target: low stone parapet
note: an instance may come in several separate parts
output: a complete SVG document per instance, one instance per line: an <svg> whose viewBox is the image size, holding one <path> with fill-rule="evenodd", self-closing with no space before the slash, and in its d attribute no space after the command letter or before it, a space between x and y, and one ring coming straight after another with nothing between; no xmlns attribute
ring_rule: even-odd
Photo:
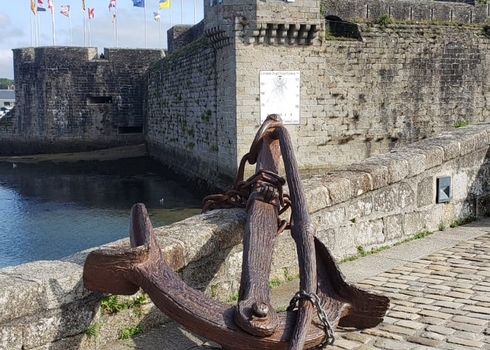
<svg viewBox="0 0 490 350"><path fill-rule="evenodd" d="M400 242L421 232L440 230L466 219L487 214L489 205L489 153L490 124L479 124L457 129L410 145L387 154L379 155L328 173L311 177L303 181L311 217L317 229L317 235L339 260L356 254ZM59 261L41 261L0 269L0 349L16 350L37 349L98 349L124 334L133 334L168 320L142 294L107 300L107 296L85 290L82 281L83 264L88 250ZM241 242L247 213L240 209L214 211L192 217L172 225L155 228L159 243L169 263L188 284L221 300L233 302L238 292L242 258ZM276 283L297 277L298 271L294 243L287 231L277 238L270 281ZM443 189L450 201L437 203L437 179L443 177L450 179L450 187ZM130 244L127 238L103 247L117 247Z"/></svg>

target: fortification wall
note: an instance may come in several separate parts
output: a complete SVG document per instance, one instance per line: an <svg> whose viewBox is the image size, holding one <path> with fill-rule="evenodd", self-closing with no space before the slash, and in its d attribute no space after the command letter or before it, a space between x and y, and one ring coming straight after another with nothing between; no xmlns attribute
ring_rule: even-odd
<svg viewBox="0 0 490 350"><path fill-rule="evenodd" d="M320 239L338 260L356 254L359 246L366 251L382 246L394 244L423 231L439 230L458 220L488 213L490 194L490 160L489 156L490 136L490 124L480 124L462 128L400 148L397 152L376 156L335 171L317 176L304 181L308 209ZM117 339L121 329L140 325L146 330L167 320L148 300L138 310L130 309L111 315L101 313L101 295L84 289L82 279L82 266L88 252L82 252L61 261L38 261L0 270L0 348L12 350L30 349L97 350ZM242 209L213 211L187 219L181 222L154 229L169 265L179 272L186 283L221 300L227 300L237 295L241 270L242 252L241 242L246 216ZM284 280L299 273L293 240L287 231L276 238L271 279ZM450 202L436 204L436 179L442 176L451 178ZM130 240L125 239L107 245L113 247L127 247Z"/></svg>
<svg viewBox="0 0 490 350"><path fill-rule="evenodd" d="M193 157L185 174L216 187L227 189L236 173L240 157L248 151L251 140L261 123L261 102L260 71L300 72L299 123L288 125L296 150L302 173L313 173L326 169L332 169L401 147L451 129L458 123L475 123L489 119L488 92L489 42L484 26L480 24L455 25L447 25L431 23L417 24L413 14L426 6L456 6L486 14L481 4L471 4L425 1L372 2L379 9L372 21L384 13L387 3L392 14L411 4L412 22L383 25L366 22L359 25L360 40L324 36L325 25L320 16L319 2L281 4L290 17L279 16L279 4L274 2L226 2L205 3L204 32L215 51L215 110L216 124L201 125L202 130L216 135L216 143L210 143L215 159L200 148L193 152L174 150L169 140L181 139L181 149L202 141L199 137L192 142L184 129L164 130L162 141L152 150L155 155L160 147L165 155L158 158L165 162L180 163L183 154ZM356 1L342 1L335 4L323 3L325 15L351 16L366 4ZM191 106L198 91L180 84L179 96ZM182 82L194 79L200 72L173 70ZM199 111L187 115L187 122L192 124ZM192 51L184 47L179 57ZM170 74L163 84L173 84ZM169 154L179 155L174 160Z"/></svg>
<svg viewBox="0 0 490 350"><path fill-rule="evenodd" d="M386 14L395 19L401 21L409 21L418 22L423 21L467 23L483 23L487 21L490 13L490 5L484 1L474 0L425 0L421 1L399 0L367 0L363 1L353 0L322 0L322 5L325 10L325 15L335 15L345 20L362 21L377 21L382 15Z"/></svg>
<svg viewBox="0 0 490 350"><path fill-rule="evenodd" d="M219 152L232 149L232 145L219 146L224 121L218 118L217 94L218 88L216 66L216 54L205 38L202 37L181 50L169 55L152 66L149 70L146 141L149 154L191 179L198 179L202 181L209 178L218 179L218 163L220 156Z"/></svg>
<svg viewBox="0 0 490 350"><path fill-rule="evenodd" d="M145 75L149 65L165 55L162 50L106 49L100 56L95 48L67 47L39 47L33 48L14 49L14 70L16 85L16 99L15 112L10 120L3 120L0 129L0 149L2 154L26 154L35 153L79 151L144 142L143 129L143 105L145 98Z"/></svg>
<svg viewBox="0 0 490 350"><path fill-rule="evenodd" d="M267 45L251 45L237 40L236 48L238 104L237 108L238 154L244 154L250 145L251 136L259 128L261 107L258 99L260 95L259 74L260 70L299 71L301 75L300 100L300 125L289 125L288 129L297 148L297 154L301 169L308 172L317 168L335 168L379 154L451 129L459 122L473 123L488 120L490 113L488 99L489 40L483 33L481 27L436 26L395 24L385 28L375 25L364 25L360 27L364 41L348 40L325 40L321 46Z"/></svg>

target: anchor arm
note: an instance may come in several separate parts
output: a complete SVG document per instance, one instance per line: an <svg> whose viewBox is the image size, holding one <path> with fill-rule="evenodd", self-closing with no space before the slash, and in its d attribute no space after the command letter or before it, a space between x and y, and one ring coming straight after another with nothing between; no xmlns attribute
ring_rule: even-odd
<svg viewBox="0 0 490 350"><path fill-rule="evenodd" d="M296 312L287 312L278 314L278 326L272 334L266 337L257 337L242 330L234 321L234 307L216 300L199 291L187 286L165 261L164 256L158 244L146 210L143 204L134 204L131 213L131 244L141 244L130 248L106 249L101 249L93 251L89 254L85 262L83 276L84 286L88 289L105 293L122 294L133 294L140 287L146 292L157 307L168 316L191 331L203 337L220 344L225 349L244 350L255 349L286 350L296 322ZM306 347L311 348L320 344L323 338L322 328L314 324L307 329Z"/></svg>

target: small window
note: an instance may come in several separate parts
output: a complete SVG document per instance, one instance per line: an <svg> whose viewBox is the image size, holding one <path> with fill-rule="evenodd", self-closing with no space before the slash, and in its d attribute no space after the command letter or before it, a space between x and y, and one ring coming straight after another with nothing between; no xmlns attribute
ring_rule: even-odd
<svg viewBox="0 0 490 350"><path fill-rule="evenodd" d="M119 127L118 130L119 134L136 134L144 132L142 126L126 126L124 127Z"/></svg>
<svg viewBox="0 0 490 350"><path fill-rule="evenodd" d="M112 103L112 96L88 96L87 101L87 103L94 104L103 104Z"/></svg>

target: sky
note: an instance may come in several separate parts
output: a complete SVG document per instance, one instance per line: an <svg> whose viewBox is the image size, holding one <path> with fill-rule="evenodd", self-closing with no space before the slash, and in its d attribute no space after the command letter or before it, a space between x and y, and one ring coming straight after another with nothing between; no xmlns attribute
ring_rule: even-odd
<svg viewBox="0 0 490 350"><path fill-rule="evenodd" d="M170 8L159 9L159 0L145 0L145 8L133 6L133 0L116 0L116 21L113 23L114 9L110 12L109 7L110 0L85 0L86 11L82 11L82 0L54 0L54 22L47 4L48 0L41 0L46 8L45 12L37 11L37 16L32 13L30 7L31 0L0 0L0 26L1 30L0 41L0 78L14 79L12 49L37 46L86 46L97 47L100 55L104 48L167 48L167 39L166 32L171 26L179 24L192 24L200 22L203 17L203 0L170 0ZM60 13L62 5L70 5L70 18ZM94 8L94 17L88 21L88 8ZM154 14L158 10L160 14L160 22L154 21Z"/></svg>

